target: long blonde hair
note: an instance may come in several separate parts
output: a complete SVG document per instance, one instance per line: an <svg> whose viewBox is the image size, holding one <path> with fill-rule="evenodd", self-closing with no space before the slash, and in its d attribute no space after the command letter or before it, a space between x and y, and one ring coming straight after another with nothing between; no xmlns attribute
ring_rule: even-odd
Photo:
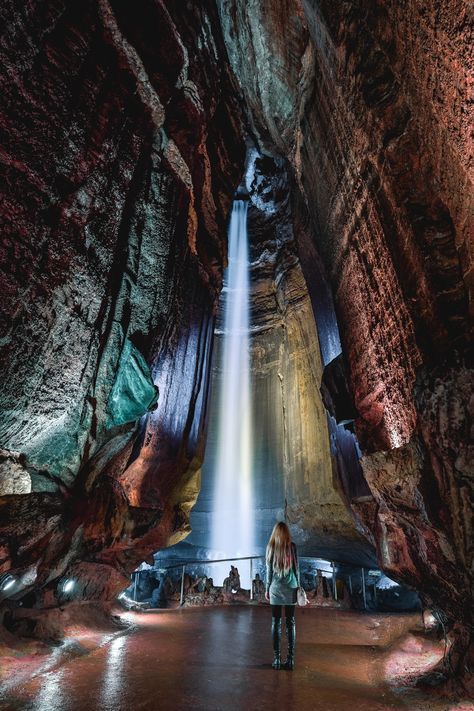
<svg viewBox="0 0 474 711"><path fill-rule="evenodd" d="M286 575L292 567L293 562L292 557L292 547L290 531L286 523L282 522L278 522L274 527L266 549L266 560L269 564L273 558L273 568L279 575Z"/></svg>

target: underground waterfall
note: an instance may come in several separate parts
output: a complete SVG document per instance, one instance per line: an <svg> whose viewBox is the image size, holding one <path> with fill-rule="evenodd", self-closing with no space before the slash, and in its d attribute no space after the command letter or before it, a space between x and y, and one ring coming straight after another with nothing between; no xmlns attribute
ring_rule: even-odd
<svg viewBox="0 0 474 711"><path fill-rule="evenodd" d="M214 469L214 499L211 524L212 548L216 558L240 557L252 555L254 546L254 528L252 498L252 467L251 440L252 420L250 386L249 323L249 262L247 224L248 203L244 200L234 200L229 227L229 255L223 290L224 308L222 370L223 375L219 403L218 438ZM212 565L212 574L220 585L228 571L229 563ZM242 581L247 580L246 573L242 571Z"/></svg>

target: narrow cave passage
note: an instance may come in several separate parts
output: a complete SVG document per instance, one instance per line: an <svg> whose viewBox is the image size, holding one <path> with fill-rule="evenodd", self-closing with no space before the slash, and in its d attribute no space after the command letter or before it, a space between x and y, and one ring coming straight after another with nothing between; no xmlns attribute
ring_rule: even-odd
<svg viewBox="0 0 474 711"><path fill-rule="evenodd" d="M383 0L204 0L200 2L101 0L8 3L0 8L1 176L0 290L0 708L274 708L358 708L467 709L473 707L473 543L472 184L472 9L463 0L394 2ZM231 329L226 316L246 293ZM231 238L237 221L246 246Z"/></svg>

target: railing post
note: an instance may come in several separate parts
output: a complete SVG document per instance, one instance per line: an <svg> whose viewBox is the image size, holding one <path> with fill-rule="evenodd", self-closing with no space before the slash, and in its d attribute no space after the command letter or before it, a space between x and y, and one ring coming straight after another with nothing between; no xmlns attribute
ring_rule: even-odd
<svg viewBox="0 0 474 711"><path fill-rule="evenodd" d="M352 577L353 576L349 575L349 589L351 596L353 592L352 583Z"/></svg>
<svg viewBox="0 0 474 711"><path fill-rule="evenodd" d="M337 602L338 597L337 596L337 587L336 580L335 567L334 562L331 562L332 570L333 593L333 597Z"/></svg>
<svg viewBox="0 0 474 711"><path fill-rule="evenodd" d="M137 593L137 580L139 573L138 571L135 571L134 578L134 596L133 598L136 603L137 599L137 597L136 599Z"/></svg>
<svg viewBox="0 0 474 711"><path fill-rule="evenodd" d="M180 601L180 606L182 606L184 602L184 585L185 569L186 565L183 565L182 572L181 582Z"/></svg>
<svg viewBox="0 0 474 711"><path fill-rule="evenodd" d="M375 580L373 585L374 591L374 601L377 606L377 595L376 584Z"/></svg>
<svg viewBox="0 0 474 711"><path fill-rule="evenodd" d="M253 598L253 561L251 557L249 561L250 577L250 599L252 602Z"/></svg>
<svg viewBox="0 0 474 711"><path fill-rule="evenodd" d="M364 607L365 611L367 608L366 594L365 585L365 577L364 568L361 568L362 588Z"/></svg>

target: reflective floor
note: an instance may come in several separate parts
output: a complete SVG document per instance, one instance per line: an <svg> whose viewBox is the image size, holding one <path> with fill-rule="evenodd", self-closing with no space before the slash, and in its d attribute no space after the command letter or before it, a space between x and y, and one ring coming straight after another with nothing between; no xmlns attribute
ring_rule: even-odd
<svg viewBox="0 0 474 711"><path fill-rule="evenodd" d="M419 710L472 709L470 704L431 701L418 692L405 688L412 673L432 667L442 654L441 646L422 635L419 615L369 615L329 610L297 609L296 668L294 672L271 670L270 612L266 607L226 607L152 612L129 615L136 624L135 629L85 656L71 660L54 670L41 674L9 692L0 705L0 709L29 709L37 711L146 710L171 710L270 709L344 711L403 709Z"/></svg>

